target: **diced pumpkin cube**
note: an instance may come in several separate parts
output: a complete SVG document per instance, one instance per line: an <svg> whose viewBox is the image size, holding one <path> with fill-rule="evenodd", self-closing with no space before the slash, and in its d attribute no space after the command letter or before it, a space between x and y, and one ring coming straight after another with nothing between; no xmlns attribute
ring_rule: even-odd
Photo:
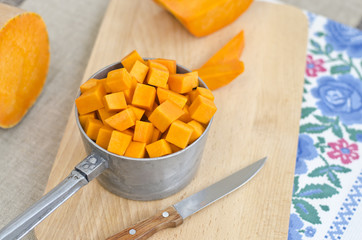
<svg viewBox="0 0 362 240"><path fill-rule="evenodd" d="M137 82L136 78L132 77L131 80L131 88L123 91L126 99L127 104L131 104L134 92L138 82Z"/></svg>
<svg viewBox="0 0 362 240"><path fill-rule="evenodd" d="M213 101L200 95L196 97L196 98L192 103L190 107L189 106L189 111L191 118L195 120L204 124L206 124L210 121L217 109Z"/></svg>
<svg viewBox="0 0 362 240"><path fill-rule="evenodd" d="M90 79L83 83L80 87L81 94L82 93L83 93L88 90L94 87L98 84L100 83L98 79L91 78L93 79Z"/></svg>
<svg viewBox="0 0 362 240"><path fill-rule="evenodd" d="M151 85L161 87L166 88L169 76L169 73L167 68L166 71L158 68L152 67L150 67L149 71L146 78L146 82Z"/></svg>
<svg viewBox="0 0 362 240"><path fill-rule="evenodd" d="M182 115L184 114L183 110L174 103L169 100L166 100L166 101L159 105L151 114L149 118L149 121L153 123L153 125L157 128L162 132L165 132L170 125Z"/></svg>
<svg viewBox="0 0 362 240"><path fill-rule="evenodd" d="M205 130L204 126L200 123L194 120L191 121L187 123L187 124L192 127L194 131L193 132L190 139L190 143L192 143L202 135L202 134Z"/></svg>
<svg viewBox="0 0 362 240"><path fill-rule="evenodd" d="M95 140L97 139L98 133L100 128L104 126L103 125L101 121L97 119L92 118L88 118L86 123L85 126L85 132L90 139Z"/></svg>
<svg viewBox="0 0 362 240"><path fill-rule="evenodd" d="M132 136L133 139L134 131L132 128L128 128L130 129L127 129L121 132L126 134Z"/></svg>
<svg viewBox="0 0 362 240"><path fill-rule="evenodd" d="M203 96L211 100L214 100L214 97L211 91L211 90L201 87L197 87L196 89L188 93L189 98L190 96L190 101L193 102L196 98L199 95Z"/></svg>
<svg viewBox="0 0 362 240"><path fill-rule="evenodd" d="M139 83L143 83L146 76L148 72L149 68L148 66L138 60L136 60L136 61L132 67L130 71L130 75L134 77Z"/></svg>
<svg viewBox="0 0 362 240"><path fill-rule="evenodd" d="M179 120L175 120L171 125L166 136L166 141L175 145L183 149L187 146L190 140L192 134L194 130L191 126Z"/></svg>
<svg viewBox="0 0 362 240"><path fill-rule="evenodd" d="M124 155L128 157L139 158L143 158L145 157L146 147L146 143L140 142L138 142L132 141L129 145Z"/></svg>
<svg viewBox="0 0 362 240"><path fill-rule="evenodd" d="M123 131L135 125L136 118L134 113L132 109L128 108L106 119L105 122L109 125L115 129L120 130L118 131Z"/></svg>
<svg viewBox="0 0 362 240"><path fill-rule="evenodd" d="M156 128L154 128L153 131L152 135L152 139L151 142L155 142L159 140L161 136L161 131Z"/></svg>
<svg viewBox="0 0 362 240"><path fill-rule="evenodd" d="M112 113L108 111L104 108L100 108L102 109L98 109L97 112L98 119L99 119L104 123L102 124L108 125L105 122L106 119L114 115L116 113Z"/></svg>
<svg viewBox="0 0 362 240"><path fill-rule="evenodd" d="M149 144L152 140L152 139L154 128L153 124L149 122L140 121L136 121L134 135L133 134L133 139L134 141L143 142Z"/></svg>
<svg viewBox="0 0 362 240"><path fill-rule="evenodd" d="M183 94L184 93L190 92L195 88L198 86L198 78L194 73L193 75L189 74L170 74L169 77L168 82L169 88L173 91Z"/></svg>
<svg viewBox="0 0 362 240"><path fill-rule="evenodd" d="M179 151L183 149L179 147L178 147L175 145L171 143L169 143L170 147L172 151L172 153L178 152Z"/></svg>
<svg viewBox="0 0 362 240"><path fill-rule="evenodd" d="M184 111L183 115L179 118L179 120L184 122L187 123L191 121L192 119L189 112L189 106L187 105L186 104L182 110Z"/></svg>
<svg viewBox="0 0 362 240"><path fill-rule="evenodd" d="M90 112L92 113L83 114L85 115L80 115L78 116L79 120L80 123L83 128L85 128L85 125L88 118L93 118L95 119L96 117L95 112Z"/></svg>
<svg viewBox="0 0 362 240"><path fill-rule="evenodd" d="M151 110L146 110L145 113L146 117L149 118L152 112L159 106L156 102L157 101L155 101Z"/></svg>
<svg viewBox="0 0 362 240"><path fill-rule="evenodd" d="M148 60L147 63L150 69L151 68L156 68L169 72L167 67L162 64L158 62L153 59L152 60Z"/></svg>
<svg viewBox="0 0 362 240"><path fill-rule="evenodd" d="M127 108L127 105L125 97L123 92L118 92L114 93L108 94L104 96L104 101L105 109L108 111L119 111Z"/></svg>
<svg viewBox="0 0 362 240"><path fill-rule="evenodd" d="M104 87L106 91L106 93L111 93L112 91L108 86L106 83L107 82L107 78L102 78L104 79L99 79L99 81Z"/></svg>
<svg viewBox="0 0 362 240"><path fill-rule="evenodd" d="M171 101L181 108L183 108L185 105L187 101L187 97L184 96L180 94L173 92L173 91L158 87L157 90L157 96L160 104L167 100L169 100Z"/></svg>
<svg viewBox="0 0 362 240"><path fill-rule="evenodd" d="M105 149L109 148L108 147L109 142L111 137L113 130L114 129L104 126L100 128L98 134L96 141L96 144Z"/></svg>
<svg viewBox="0 0 362 240"><path fill-rule="evenodd" d="M75 100L75 103L77 107L77 109L80 115L81 115L92 112L104 107L103 100L103 98L106 93L104 88L103 85L99 84L94 87L86 91Z"/></svg>
<svg viewBox="0 0 362 240"><path fill-rule="evenodd" d="M151 110L153 106L155 99L156 94L156 90L154 87L139 83L137 83L136 89L135 89L132 101L132 105L148 110Z"/></svg>
<svg viewBox="0 0 362 240"><path fill-rule="evenodd" d="M111 136L107 149L108 151L119 155L124 155L125 152L129 145L132 140L132 138L131 136L121 132L115 130L113 131L112 132Z"/></svg>
<svg viewBox="0 0 362 240"><path fill-rule="evenodd" d="M145 64L145 62L136 50L134 50L121 60L121 62L125 69L129 72L130 72L132 67L137 60L144 64Z"/></svg>
<svg viewBox="0 0 362 240"><path fill-rule="evenodd" d="M156 59L151 60L158 63L159 63L167 67L170 74L175 74L176 72L176 62L175 60L171 60L167 59L158 58Z"/></svg>
<svg viewBox="0 0 362 240"><path fill-rule="evenodd" d="M136 117L136 120L140 120L141 119L145 112L145 110L131 105L128 105L128 108L131 108L133 110Z"/></svg>
<svg viewBox="0 0 362 240"><path fill-rule="evenodd" d="M168 144L166 140L162 139L145 146L148 154L151 158L165 156L163 155L171 154L172 152L172 151L169 144Z"/></svg>
<svg viewBox="0 0 362 240"><path fill-rule="evenodd" d="M122 68L114 70L108 72L107 77L106 86L114 93L126 90L131 88L132 82L132 78L125 68Z"/></svg>

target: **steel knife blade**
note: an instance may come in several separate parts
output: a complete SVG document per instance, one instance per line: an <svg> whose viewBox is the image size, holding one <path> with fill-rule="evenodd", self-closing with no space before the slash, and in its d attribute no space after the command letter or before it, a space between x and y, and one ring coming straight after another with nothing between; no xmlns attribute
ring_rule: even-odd
<svg viewBox="0 0 362 240"><path fill-rule="evenodd" d="M183 220L221 198L241 187L256 175L264 165L268 157L265 157L234 173L198 192L165 209L157 214L131 227L127 228L111 237L107 238L109 240L118 240L133 239L135 240L146 239L155 233L165 228L178 226L183 223Z"/></svg>

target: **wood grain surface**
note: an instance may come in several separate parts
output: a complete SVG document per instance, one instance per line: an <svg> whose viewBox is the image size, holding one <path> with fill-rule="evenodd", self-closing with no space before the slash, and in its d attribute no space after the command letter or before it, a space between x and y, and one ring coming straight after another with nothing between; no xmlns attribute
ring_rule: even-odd
<svg viewBox="0 0 362 240"><path fill-rule="evenodd" d="M85 73L83 81L100 68L119 60L135 48L143 57L160 57L174 59L180 64L192 69L198 68L219 49L241 30L245 31L246 46L242 58L245 64L245 72L230 84L214 92L218 110L209 134L203 158L198 172L191 184L177 194L162 200L145 202L123 199L103 189L96 180L88 184L54 212L43 222L36 227L35 232L39 239L105 239L167 207L263 157L268 156L266 164L256 177L242 188L186 219L181 226L156 233L151 239L196 239L200 240L221 239L286 239L287 235L298 137L307 41L307 19L301 11L289 6L258 2L253 3L250 9L231 25L207 37L196 38L191 35L169 14L151 1L133 1L111 0L102 24ZM46 193L68 175L75 165L84 158L85 154L72 111L46 188Z"/></svg>

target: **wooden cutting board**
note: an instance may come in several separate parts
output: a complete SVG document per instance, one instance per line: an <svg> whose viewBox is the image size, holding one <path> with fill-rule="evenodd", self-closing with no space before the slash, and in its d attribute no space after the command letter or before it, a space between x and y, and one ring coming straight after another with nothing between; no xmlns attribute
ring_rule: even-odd
<svg viewBox="0 0 362 240"><path fill-rule="evenodd" d="M245 72L230 84L214 92L218 110L208 137L207 144L199 170L190 185L178 193L163 200L143 202L124 199L110 193L101 187L97 181L93 181L78 192L34 229L38 239L104 239L141 220L192 194L263 157L268 156L267 163L259 174L243 187L187 219L180 227L165 230L154 235L151 239L196 239L200 240L221 239L287 239L298 135L306 56L307 34L307 19L301 11L290 6L259 2L253 3L249 10L231 25L207 37L196 38L191 35L169 14L151 1L139 0L128 1L112 0L109 5L84 76L83 81L100 68L119 60L135 48L143 57L160 57L174 59L180 64L192 69L198 68L219 49L241 30L245 31L245 49L241 58L245 63ZM46 188L46 193L68 175L75 165L85 157L85 153L72 111Z"/></svg>

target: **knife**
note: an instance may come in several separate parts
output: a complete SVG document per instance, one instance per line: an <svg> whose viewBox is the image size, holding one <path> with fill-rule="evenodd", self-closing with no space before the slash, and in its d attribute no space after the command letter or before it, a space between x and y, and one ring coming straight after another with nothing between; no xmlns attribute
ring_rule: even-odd
<svg viewBox="0 0 362 240"><path fill-rule="evenodd" d="M182 224L184 219L197 212L214 202L232 192L242 186L257 174L264 165L267 158L266 156L252 164L215 183L206 188L167 208L155 215L131 227L127 228L111 237L107 238L107 240L143 240L148 238L158 231L171 227L176 227Z"/></svg>

